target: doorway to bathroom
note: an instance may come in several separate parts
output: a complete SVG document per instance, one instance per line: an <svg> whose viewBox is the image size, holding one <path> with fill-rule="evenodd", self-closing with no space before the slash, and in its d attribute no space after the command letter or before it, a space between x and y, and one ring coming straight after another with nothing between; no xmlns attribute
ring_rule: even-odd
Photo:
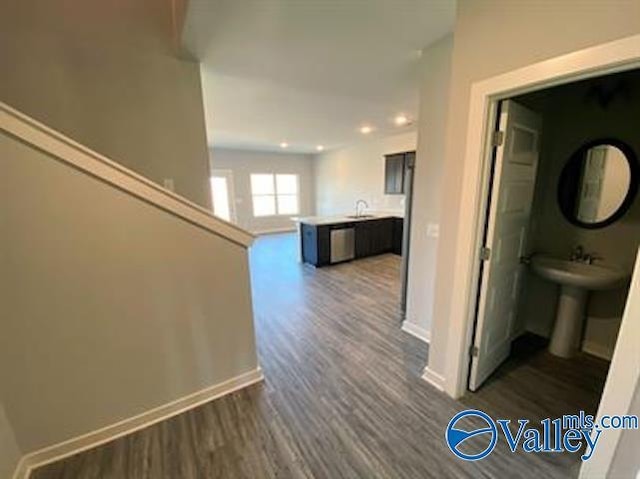
<svg viewBox="0 0 640 479"><path fill-rule="evenodd" d="M563 412L572 405L595 414L615 345L629 287L629 282L640 243L640 202L638 198L640 137L636 125L640 124L640 70L631 70L526 93L501 101L495 117L491 161L487 191L474 327L469 358L468 389L482 395L497 381L511 381L529 394L539 395L541 407Z"/></svg>

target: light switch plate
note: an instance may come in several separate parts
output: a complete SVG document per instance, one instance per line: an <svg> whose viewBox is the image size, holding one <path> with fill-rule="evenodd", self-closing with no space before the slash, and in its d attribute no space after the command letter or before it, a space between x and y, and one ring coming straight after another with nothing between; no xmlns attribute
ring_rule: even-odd
<svg viewBox="0 0 640 479"><path fill-rule="evenodd" d="M174 192L175 192L175 187L174 180L171 178L166 178L164 179L163 180L163 187L168 190Z"/></svg>
<svg viewBox="0 0 640 479"><path fill-rule="evenodd" d="M435 238L439 237L439 224L433 223L428 223L427 228L427 236Z"/></svg>

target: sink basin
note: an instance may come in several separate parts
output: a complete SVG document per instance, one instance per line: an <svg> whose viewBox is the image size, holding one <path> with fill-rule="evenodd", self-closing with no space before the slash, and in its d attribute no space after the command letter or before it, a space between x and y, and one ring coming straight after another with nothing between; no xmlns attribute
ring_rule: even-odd
<svg viewBox="0 0 640 479"><path fill-rule="evenodd" d="M375 215L367 214L362 214L360 215L347 215L347 218L354 219L362 219L371 218L375 217Z"/></svg>
<svg viewBox="0 0 640 479"><path fill-rule="evenodd" d="M573 356L579 349L582 331L586 317L586 307L589 290L600 290L611 289L621 286L627 275L623 270L614 266L597 265L565 260L543 255L532 257L531 266L532 270L544 279L557 283L561 286L555 321L549 345L549 352L557 356L568 358Z"/></svg>
<svg viewBox="0 0 640 479"><path fill-rule="evenodd" d="M560 284L565 285L583 288L589 290L603 290L615 288L626 278L627 274L621 269L614 266L588 264L574 261L564 260L548 256L534 256L532 260L532 269L540 276L546 279Z"/></svg>

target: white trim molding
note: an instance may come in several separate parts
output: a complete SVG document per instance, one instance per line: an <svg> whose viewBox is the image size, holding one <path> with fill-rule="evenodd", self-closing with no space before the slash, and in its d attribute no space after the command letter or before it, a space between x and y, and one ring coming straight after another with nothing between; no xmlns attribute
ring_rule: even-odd
<svg viewBox="0 0 640 479"><path fill-rule="evenodd" d="M27 465L28 459L27 461L27 456L23 456L20 460L18 464L12 477L12 479L28 479L30 475L32 469Z"/></svg>
<svg viewBox="0 0 640 479"><path fill-rule="evenodd" d="M35 469L98 446L145 428L157 423L254 384L263 381L264 377L259 367L253 370L191 394L127 419L88 433L25 455L21 460L12 479L28 479L31 473Z"/></svg>
<svg viewBox="0 0 640 479"><path fill-rule="evenodd" d="M278 234L285 233L295 232L299 230L297 228L294 224L293 226L289 227L276 228L253 231L252 233L257 236L264 235Z"/></svg>
<svg viewBox="0 0 640 479"><path fill-rule="evenodd" d="M430 384L440 391L445 391L445 379L441 374L437 373L430 369L427 365L423 372L422 379Z"/></svg>
<svg viewBox="0 0 640 479"><path fill-rule="evenodd" d="M230 223L213 216L212 212L164 188L102 155L80 144L60 133L10 107L0 101L0 130L48 154L54 158L148 203L194 225L246 248L252 244L254 235Z"/></svg>
<svg viewBox="0 0 640 479"><path fill-rule="evenodd" d="M462 171L461 207L458 219L455 262L453 266L453 286L451 290L448 341L446 353L445 378L445 391L454 398L462 396L467 388L467 376L469 364L468 349L471 343L474 324L480 262L479 255L483 229L483 209L489 187L490 147L488 126L495 117L498 102L503 99L528 92L608 74L634 69L640 67L640 34L577 51L537 63L475 83L471 87L465 155Z"/></svg>
<svg viewBox="0 0 640 479"><path fill-rule="evenodd" d="M430 341L430 331L426 329L419 326L413 322L405 319L402 324L401 329L405 332L427 343L431 342Z"/></svg>
<svg viewBox="0 0 640 479"><path fill-rule="evenodd" d="M582 351L593 356L603 359L607 361L611 361L613 354L613 349L607 346L598 343L594 341L589 341L585 340L582 344Z"/></svg>

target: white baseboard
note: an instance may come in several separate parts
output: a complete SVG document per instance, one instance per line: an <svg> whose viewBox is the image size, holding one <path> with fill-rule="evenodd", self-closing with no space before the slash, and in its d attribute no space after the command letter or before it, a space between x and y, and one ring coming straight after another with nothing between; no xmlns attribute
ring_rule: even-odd
<svg viewBox="0 0 640 479"><path fill-rule="evenodd" d="M143 413L100 429L27 454L22 458L12 479L28 479L32 470L45 465L98 446L147 427L226 395L261 381L264 377L260 368L256 369L215 385L209 387Z"/></svg>
<svg viewBox="0 0 640 479"><path fill-rule="evenodd" d="M402 330L427 343L431 342L430 341L430 331L417 325L409 320L405 319L402 324Z"/></svg>
<svg viewBox="0 0 640 479"><path fill-rule="evenodd" d="M440 391L444 391L445 378L439 374L431 370L426 366L423 372L422 379L426 381Z"/></svg>
<svg viewBox="0 0 640 479"><path fill-rule="evenodd" d="M582 342L582 351L589 354L608 361L611 361L613 356L613 350L605 346L595 343L587 341Z"/></svg>

